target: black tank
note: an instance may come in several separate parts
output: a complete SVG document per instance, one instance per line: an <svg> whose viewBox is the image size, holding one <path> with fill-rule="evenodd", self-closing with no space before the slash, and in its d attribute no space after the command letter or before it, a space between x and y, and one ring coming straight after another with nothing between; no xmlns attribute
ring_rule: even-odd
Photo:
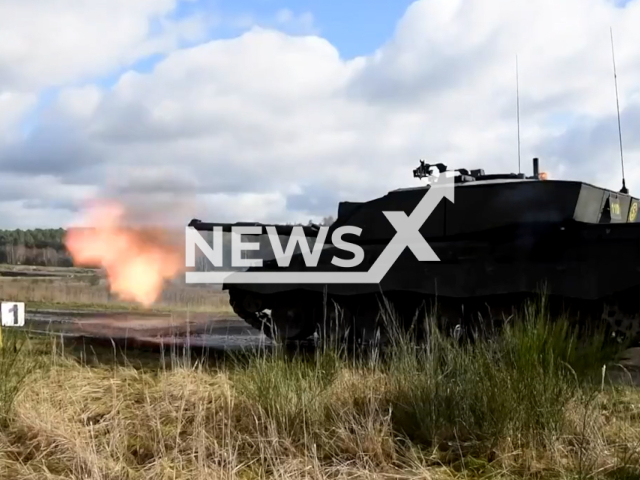
<svg viewBox="0 0 640 480"><path fill-rule="evenodd" d="M405 249L379 283L341 284L224 284L237 314L254 327L263 329L267 335L300 340L324 330L322 326L343 331L346 325L354 333L367 335L380 326L379 312L381 298L406 322L415 315L416 310L437 303L439 315L447 325L467 322L481 315L488 321L509 312L524 300L542 293L558 308L573 308L586 318L608 321L616 329L632 335L639 329L634 300L640 292L640 230L637 198L580 181L550 180L538 171L538 160L534 159L532 177L521 174L487 174L482 170L455 170L455 198L453 202L444 197L421 227L420 232L441 261L419 261L409 248ZM330 244L333 230L343 226L360 227L361 235L344 238L348 242L360 245L365 253L364 261L353 270L367 272L397 232L383 212L402 211L409 215L433 185L426 185L394 190L381 197L365 202L340 202L336 221L329 228L317 267L307 267L300 252L295 253L288 267L278 267L265 236L259 254L266 259L262 267L251 267L247 271L344 271L330 262L334 256L347 259L352 255ZM413 177L425 178L434 170L441 175L449 172L443 164L431 165L421 162ZM228 230L235 224L216 224L193 220L189 225L200 231L209 231L216 225ZM304 227L307 238L316 237L321 227L311 225ZM292 225L276 225L277 232L284 237L291 234Z"/></svg>

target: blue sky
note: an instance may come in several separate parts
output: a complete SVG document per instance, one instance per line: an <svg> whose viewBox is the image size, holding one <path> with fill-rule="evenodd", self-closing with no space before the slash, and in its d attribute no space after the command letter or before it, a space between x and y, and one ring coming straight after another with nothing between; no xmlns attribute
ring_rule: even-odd
<svg viewBox="0 0 640 480"><path fill-rule="evenodd" d="M372 53L393 36L397 23L415 0L351 0L343 2L323 0L179 0L178 7L169 17L177 20L187 18L194 14L207 14L220 18L221 22L209 30L207 40L234 37L247 28L236 26L233 20L243 17L251 18L260 24L271 25L277 12L283 9L287 9L297 16L307 13L313 14L313 25L315 32L332 43L339 51L343 58L348 59ZM155 65L163 59L164 55L153 55L100 78L86 79L87 83L94 83L105 88L113 86L124 72L131 69L144 73L152 70ZM23 132L26 136L37 125L39 114L56 98L59 88L53 87L40 92L39 101L35 109L27 115L23 123ZM610 0L623 9L631 0Z"/></svg>
<svg viewBox="0 0 640 480"><path fill-rule="evenodd" d="M225 23L225 19L237 18L243 16L250 16L259 22L269 22L279 10L287 9L297 16L309 13L313 15L315 31L329 41L339 50L342 57L347 59L372 53L392 36L397 23L413 0L351 0L344 2L321 0L238 0L182 0L172 17L176 19L181 19L197 13L206 12L222 17L222 23L211 30L209 39L225 38L237 35L242 31ZM156 56L141 61L135 66L136 70L146 71L162 58Z"/></svg>
<svg viewBox="0 0 640 480"><path fill-rule="evenodd" d="M270 18L277 11L285 8L298 15L308 12L313 15L315 27L319 29L319 34L336 46L344 58L350 58L371 53L392 36L397 23L413 0L350 0L344 1L328 0L188 0L181 2L175 14L175 18L182 18L194 13L204 11L214 12L226 17L249 14L258 19ZM623 7L633 0L611 0L618 6ZM216 32L218 36L232 35L238 32L227 32Z"/></svg>
<svg viewBox="0 0 640 480"><path fill-rule="evenodd" d="M279 10L285 8L298 15L309 12L314 16L315 26L320 30L320 34L338 48L345 58L371 53L392 35L396 24L412 1L406 0L350 0L346 1L314 0L197 0L182 2L176 14L178 18L205 9L229 17L246 14L250 14L259 19L271 17Z"/></svg>
<svg viewBox="0 0 640 480"><path fill-rule="evenodd" d="M290 0L286 1L274 0L182 0L171 17L178 20L200 13L207 13L221 17L222 23L212 28L209 34L209 40L232 37L241 33L242 29L226 23L225 19L234 19L244 16L250 16L259 23L269 23L279 10L287 9L297 16L309 13L313 15L315 29L318 34L329 41L339 50L342 57L347 59L372 53L392 36L397 23L414 0L350 0L344 3L321 0ZM160 54L138 61L133 67L136 71L147 72L163 58ZM108 86L114 83L122 72L115 73L99 80L100 85Z"/></svg>
<svg viewBox="0 0 640 480"><path fill-rule="evenodd" d="M240 34L245 27L238 27L226 21L243 17L250 17L259 23L269 24L279 10L287 9L297 16L307 13L313 15L315 32L329 41L337 48L343 58L348 59L363 55L371 54L393 35L397 23L415 0L351 0L343 2L327 0L180 0L177 9L172 13L171 18L183 19L195 14L209 14L222 19L221 23L211 28L207 40L232 37ZM107 88L115 84L122 73L131 68L141 72L147 72L163 59L163 55L153 55L99 79L90 79ZM43 92L41 104L45 104L55 97L56 88ZM622 8L632 0L609 0Z"/></svg>
<svg viewBox="0 0 640 480"><path fill-rule="evenodd" d="M392 37L397 23L414 0L351 0L343 2L320 0L221 0L181 0L170 18L180 20L199 13L207 13L221 18L223 22L210 30L208 40L232 37L241 33L242 29L226 23L224 19L233 19L248 15L260 23L264 22L269 23L280 10L287 9L297 16L307 13L313 14L315 32L331 42L345 59L370 54ZM126 67L90 82L108 88L114 85L123 73L131 69L141 72L149 72L165 56L153 55ZM39 115L56 97L59 89L54 87L40 92L38 105L23 121L22 131L26 135L36 127Z"/></svg>

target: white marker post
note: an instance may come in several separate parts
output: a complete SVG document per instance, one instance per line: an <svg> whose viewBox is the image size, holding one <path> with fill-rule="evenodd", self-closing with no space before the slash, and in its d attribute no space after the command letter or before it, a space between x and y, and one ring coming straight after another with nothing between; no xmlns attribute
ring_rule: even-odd
<svg viewBox="0 0 640 480"><path fill-rule="evenodd" d="M7 327L23 327L25 322L25 306L24 302L2 302L1 307L0 346L1 349L3 347L2 328Z"/></svg>

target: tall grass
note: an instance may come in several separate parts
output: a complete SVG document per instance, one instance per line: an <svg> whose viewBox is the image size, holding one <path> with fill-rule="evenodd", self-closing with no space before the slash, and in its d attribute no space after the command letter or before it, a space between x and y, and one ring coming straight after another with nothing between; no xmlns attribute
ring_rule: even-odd
<svg viewBox="0 0 640 480"><path fill-rule="evenodd" d="M31 374L43 368L44 364L41 361L41 357L35 356L31 356L24 350L28 349L29 337L22 331L10 328L0 328L0 426L6 426L14 405L15 398L18 393Z"/></svg>
<svg viewBox="0 0 640 480"><path fill-rule="evenodd" d="M412 334L391 329L389 345L355 356L347 350L330 347L296 351L281 348L243 352L211 364L193 355L194 363L172 359L173 368L90 367L70 357L49 357L49 369L35 371L19 386L5 424L0 430L0 466L10 478L133 479L184 478L639 478L640 463L640 395L637 390L601 381L602 364L611 360L603 335L580 336L566 319L550 319L541 308L530 308L516 321L509 321L499 335L478 338L474 343L449 338L432 329L425 342L415 344ZM387 324L393 326L393 317L387 313ZM34 354L23 351L20 358Z"/></svg>
<svg viewBox="0 0 640 480"><path fill-rule="evenodd" d="M534 308L529 308L518 321L505 324L500 335L484 339L472 344L445 337L430 324L428 341L423 347L410 352L411 337L395 331L390 359L385 369L392 383L389 402L392 406L394 427L415 443L431 446L445 442L454 443L459 448L462 443L490 449L503 438L508 438L518 448L545 447L564 430L567 408L583 392L592 390L597 384L583 382L601 371L604 336L596 337L578 344L576 332L564 318L552 320Z"/></svg>

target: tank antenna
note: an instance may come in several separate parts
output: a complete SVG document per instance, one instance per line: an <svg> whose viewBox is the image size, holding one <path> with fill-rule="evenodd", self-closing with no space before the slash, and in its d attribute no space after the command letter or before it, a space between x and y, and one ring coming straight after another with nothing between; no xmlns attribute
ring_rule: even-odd
<svg viewBox="0 0 640 480"><path fill-rule="evenodd" d="M618 127L620 150L621 163L622 171L622 188L619 192L627 194L628 190L626 186L624 169L623 150L622 141L621 126L620 113L618 92L616 67L614 49L613 35L612 31L612 27L610 27L611 44L612 52L613 69L617 111Z"/></svg>
<svg viewBox="0 0 640 480"><path fill-rule="evenodd" d="M517 107L517 128L518 150L518 166L519 168L518 173L521 174L521 153L520 130L520 115L519 92L519 85L518 62L518 57L516 54L516 85Z"/></svg>

